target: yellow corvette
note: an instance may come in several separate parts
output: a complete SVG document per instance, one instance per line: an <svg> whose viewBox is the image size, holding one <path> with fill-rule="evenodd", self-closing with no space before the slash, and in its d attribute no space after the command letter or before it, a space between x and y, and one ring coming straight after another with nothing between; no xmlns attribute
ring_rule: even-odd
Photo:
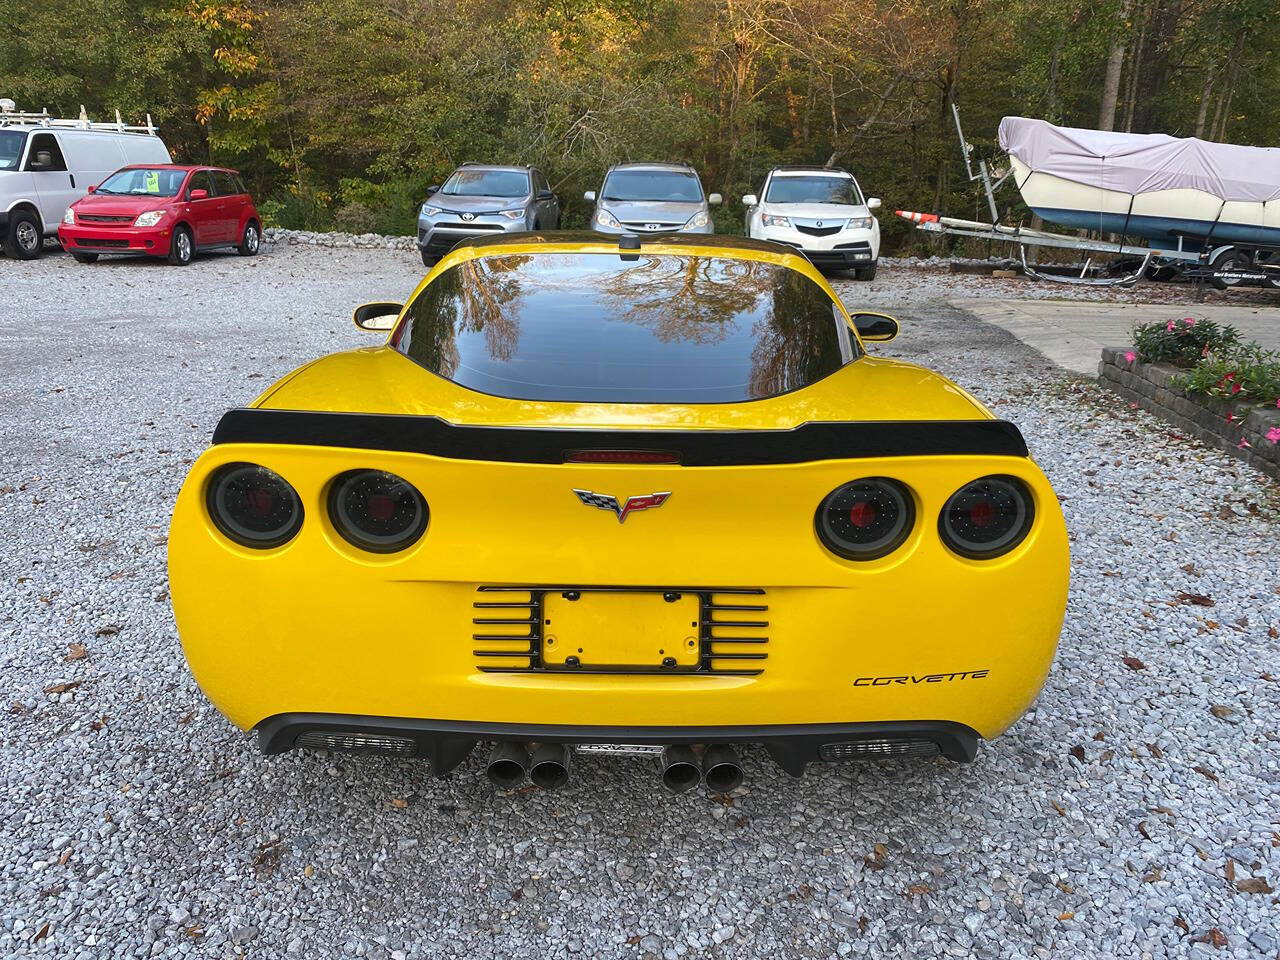
<svg viewBox="0 0 1280 960"><path fill-rule="evenodd" d="M947 379L912 364L867 355L865 342L892 339L899 325L884 314L849 314L818 271L779 245L720 237L529 234L461 244L431 271L407 304L367 304L356 311L357 327L390 333L385 343L321 358L284 377L246 408L228 411L179 493L170 534L171 593L186 658L205 693L235 725L256 731L267 754L305 746L423 756L440 775L489 741L489 775L499 786L563 784L572 752L654 754L668 788L732 789L742 778L734 744L761 743L784 770L798 777L808 762L938 754L964 762L1029 708L1048 674L1064 615L1070 562L1060 505L1017 430Z"/></svg>

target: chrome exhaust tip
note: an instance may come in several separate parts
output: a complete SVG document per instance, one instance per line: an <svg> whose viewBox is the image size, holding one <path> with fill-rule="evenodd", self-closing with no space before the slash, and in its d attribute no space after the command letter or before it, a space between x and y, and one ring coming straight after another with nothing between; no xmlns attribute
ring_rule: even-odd
<svg viewBox="0 0 1280 960"><path fill-rule="evenodd" d="M566 745L545 743L538 746L533 753L529 773L531 782L542 789L550 790L559 788L567 783L569 775L569 757Z"/></svg>
<svg viewBox="0 0 1280 960"><path fill-rule="evenodd" d="M495 744L491 751L486 770L487 776L493 785L501 789L512 789L521 785L525 780L530 761L528 752L522 744L511 742L500 742Z"/></svg>
<svg viewBox="0 0 1280 960"><path fill-rule="evenodd" d="M713 794L722 794L730 792L742 784L744 776L734 748L726 744L716 744L707 746L702 758L701 771L707 787Z"/></svg>
<svg viewBox="0 0 1280 960"><path fill-rule="evenodd" d="M664 748L660 758L661 779L664 786L673 793L682 793L698 785L702 778L702 771L698 764L698 759L691 746L683 745L673 745Z"/></svg>

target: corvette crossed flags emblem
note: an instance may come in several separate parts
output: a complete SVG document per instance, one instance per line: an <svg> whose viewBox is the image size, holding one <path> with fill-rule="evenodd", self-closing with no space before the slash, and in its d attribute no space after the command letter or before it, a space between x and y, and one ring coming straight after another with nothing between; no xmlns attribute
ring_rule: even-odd
<svg viewBox="0 0 1280 960"><path fill-rule="evenodd" d="M616 497L587 490L574 488L573 492L583 504L612 512L617 516L619 523L623 523L630 513L658 507L664 504L670 496L670 492L658 492L630 497L620 504Z"/></svg>

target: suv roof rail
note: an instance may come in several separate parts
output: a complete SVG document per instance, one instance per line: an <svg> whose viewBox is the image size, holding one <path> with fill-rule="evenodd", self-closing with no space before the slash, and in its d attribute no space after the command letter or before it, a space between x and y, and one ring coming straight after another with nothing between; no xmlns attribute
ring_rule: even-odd
<svg viewBox="0 0 1280 960"><path fill-rule="evenodd" d="M837 173L852 176L849 171L841 167L821 165L781 165L774 168L775 171L795 172L804 171Z"/></svg>
<svg viewBox="0 0 1280 960"><path fill-rule="evenodd" d="M141 133L156 135L158 129L153 122L150 113L146 113L146 124L125 125L118 108L115 112L115 122L94 122L90 120L82 103L78 119L57 118L50 115L46 107L39 113L18 111L12 108L12 100L0 101L0 127L16 125L30 125L54 128L99 131Z"/></svg>

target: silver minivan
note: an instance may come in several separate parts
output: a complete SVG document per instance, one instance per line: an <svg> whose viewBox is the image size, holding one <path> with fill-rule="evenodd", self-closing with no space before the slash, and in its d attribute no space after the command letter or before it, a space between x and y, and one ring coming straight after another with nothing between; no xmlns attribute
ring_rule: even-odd
<svg viewBox="0 0 1280 960"><path fill-rule="evenodd" d="M90 123L86 117L63 121L44 114L16 113L11 101L0 101L0 241L7 256L32 260L41 254L45 237L54 237L68 206L88 193L89 189L123 166L143 163L170 164L171 156L149 121L147 127L127 127L122 124Z"/></svg>
<svg viewBox="0 0 1280 960"><path fill-rule="evenodd" d="M722 199L719 193L705 194L696 170L686 164L628 162L615 165L607 173L600 191L586 191L584 198L595 204L591 224L593 230L609 234L673 232L709 234L714 232L709 207L721 204Z"/></svg>

